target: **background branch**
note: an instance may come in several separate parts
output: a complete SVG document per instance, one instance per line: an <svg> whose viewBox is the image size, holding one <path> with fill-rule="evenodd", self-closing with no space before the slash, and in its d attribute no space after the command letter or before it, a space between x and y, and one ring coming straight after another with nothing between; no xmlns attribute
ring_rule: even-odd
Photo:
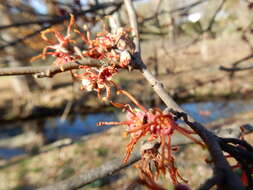
<svg viewBox="0 0 253 190"><path fill-rule="evenodd" d="M253 58L253 54L249 54L249 55L242 58L236 61L231 64L233 66L231 67L220 66L219 69L223 71L230 72L230 76L231 78L233 77L235 72L244 71L253 69L253 66L252 65L243 67L238 67L236 66L243 62L252 58Z"/></svg>
<svg viewBox="0 0 253 190"><path fill-rule="evenodd" d="M251 54L249 55L244 57L232 63L232 64L234 67L243 62L252 58L253 58L253 54Z"/></svg>
<svg viewBox="0 0 253 190"><path fill-rule="evenodd" d="M224 5L226 1L227 0L222 0L220 5L219 6L216 10L211 19L207 27L204 31L205 32L210 31L211 32L213 25L215 22L215 20L219 12L220 12Z"/></svg>
<svg viewBox="0 0 253 190"><path fill-rule="evenodd" d="M0 30L1 30L13 27L23 27L31 25L35 25L52 24L60 23L71 18L70 17L69 15L65 15L63 16L57 16L53 18L49 19L45 19L30 21L14 23L9 25L4 25L0 26ZM86 10L84 10L77 12L73 12L72 14L77 17L87 13L95 12L96 11L110 7L117 7L122 5L122 1L117 1L119 2L109 2L101 3L97 5L95 5Z"/></svg>
<svg viewBox="0 0 253 190"><path fill-rule="evenodd" d="M214 176L219 176L219 177L221 181L222 188L226 189L230 189L245 190L245 189L242 183L239 178L232 170L232 169L223 154L219 139L215 134L208 130L203 126L199 123L194 121L192 122L188 120L188 117L186 113L180 112L175 111L171 110L172 113L176 115L176 117L181 118L183 118L183 121L197 133L201 138L207 146L207 147L212 158L213 164L214 162Z"/></svg>
<svg viewBox="0 0 253 190"><path fill-rule="evenodd" d="M149 17L143 19L140 23L141 24L145 24L143 23L151 20L155 18L159 15L168 14L170 14L178 12L182 12L190 10L190 9L195 7L203 3L209 1L207 0L200 0L195 2L194 2L188 5L173 9L172 9L168 11L163 10Z"/></svg>
<svg viewBox="0 0 253 190"><path fill-rule="evenodd" d="M31 33L26 35L21 38L17 38L16 40L9 42L7 44L0 46L0 50L2 50L8 47L13 46L14 46L19 43L23 42L23 41L33 37L34 36L38 35L39 34L44 30L45 30L51 27L51 25L46 27L41 27L41 28Z"/></svg>
<svg viewBox="0 0 253 190"><path fill-rule="evenodd" d="M223 71L229 72L233 72L244 71L253 69L253 66L243 67L233 67L229 68L229 67L220 66L219 69Z"/></svg>
<svg viewBox="0 0 253 190"><path fill-rule="evenodd" d="M123 163L121 159L116 159L112 161L107 162L98 168L92 169L88 172L85 172L78 175L48 186L46 187L39 188L38 190L72 190L77 189L83 186L93 182L101 178L112 175L114 173L131 165L140 160L141 156L139 153L134 153L127 163Z"/></svg>
<svg viewBox="0 0 253 190"><path fill-rule="evenodd" d="M0 46L0 50L1 50L10 46L14 46L19 43L32 37L38 34L42 31L46 29L51 27L56 24L59 24L64 21L70 19L70 15L66 15L51 19L49 19L41 20L25 22L20 23L16 23L8 25L0 26L0 30L2 29L6 29L12 27L18 27L31 25L36 24L42 25L45 24L51 24L47 26L42 26L40 29L33 32L23 37L10 42L4 45ZM105 9L109 7L115 7L115 9L109 12L109 15L118 10L122 4L122 2L116 2L118 3L112 2L105 2L107 3L102 3L94 6L86 10L85 10L78 12L74 12L73 15L77 17L81 16L88 13L92 13L102 9Z"/></svg>

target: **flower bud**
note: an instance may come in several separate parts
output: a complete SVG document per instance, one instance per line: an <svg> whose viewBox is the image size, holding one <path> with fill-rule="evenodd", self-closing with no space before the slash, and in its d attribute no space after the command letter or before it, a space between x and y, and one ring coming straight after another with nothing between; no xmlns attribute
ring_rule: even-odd
<svg viewBox="0 0 253 190"><path fill-rule="evenodd" d="M120 55L120 61L119 65L123 68L127 66L128 66L128 65L131 61L131 57L130 53L126 50L125 50L121 52Z"/></svg>

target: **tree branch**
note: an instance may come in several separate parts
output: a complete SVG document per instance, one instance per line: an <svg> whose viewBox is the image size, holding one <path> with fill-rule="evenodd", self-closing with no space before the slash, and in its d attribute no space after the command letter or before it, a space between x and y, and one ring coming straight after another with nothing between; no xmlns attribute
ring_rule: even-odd
<svg viewBox="0 0 253 190"><path fill-rule="evenodd" d="M237 145L239 145L243 147L249 151L251 151L253 155L253 148L250 144L243 140L232 138L223 138L222 140L227 143L231 143ZM253 161L253 158L252 159Z"/></svg>
<svg viewBox="0 0 253 190"><path fill-rule="evenodd" d="M224 182L224 186L229 189L245 190L238 176L234 173L233 173L232 169L223 154L221 148L219 144L216 136L199 123L191 119L193 121L189 121L186 114L182 112L180 107L165 91L161 82L157 81L155 77L147 70L146 66L142 60L141 55L140 48L140 44L138 32L137 18L135 12L133 4L131 0L124 0L126 6L130 21L131 27L133 28L133 32L135 37L134 41L136 46L136 51L134 55L134 62L141 71L148 82L150 83L154 90L161 98L167 106L181 112L184 116L184 120L186 124L190 126L201 138L205 143L214 161L215 168L214 170L215 176L222 176L222 181Z"/></svg>
<svg viewBox="0 0 253 190"><path fill-rule="evenodd" d="M227 68L229 67L220 66L219 69L223 71L229 72L233 72L244 71L253 69L253 66L243 67L235 67Z"/></svg>
<svg viewBox="0 0 253 190"><path fill-rule="evenodd" d="M8 25L4 25L0 26L0 30L1 30L13 27L23 27L31 25L35 25L52 24L60 23L64 21L69 19L71 17L68 15L63 15L65 16L61 16L55 17L51 19L45 19L30 21L15 23ZM81 16L84 14L94 12L98 10L104 9L110 7L115 6L117 7L122 5L122 1L118 2L109 2L101 3L97 5L95 5L90 8L86 10L84 10L77 12L73 12L72 14L77 17L77 16Z"/></svg>
<svg viewBox="0 0 253 190"><path fill-rule="evenodd" d="M20 75L34 75L39 78L48 77L52 77L56 74L60 73L64 71L68 71L74 69L79 69L79 66L82 65L90 66L95 67L99 67L99 65L97 62L91 61L87 62L77 63L79 62L69 63L65 64L61 66L41 66L35 67L31 66L23 67L16 67L4 68L0 69L0 76Z"/></svg>
<svg viewBox="0 0 253 190"><path fill-rule="evenodd" d="M173 9L167 11L163 10L159 12L158 12L151 16L143 19L140 23L141 24L145 24L143 23L151 20L155 18L159 15L168 14L170 14L182 11L183 12L191 9L192 8L193 8L203 3L209 1L207 0L201 0L194 2L188 5Z"/></svg>
<svg viewBox="0 0 253 190"><path fill-rule="evenodd" d="M253 152L244 149L240 146L234 146L225 141L225 139L224 138L220 138L220 144L223 150L223 151L227 152L230 156L234 158L239 164L240 169L241 169L246 173L248 184L248 188L251 189L253 188L253 179L251 175L251 170L253 167L252 161L253 159ZM238 140L237 138L236 140ZM252 147L251 148L252 150Z"/></svg>
<svg viewBox="0 0 253 190"><path fill-rule="evenodd" d="M140 160L141 156L139 153L136 153L129 159L128 163L122 163L122 159L116 159L112 161L107 162L98 168L92 169L88 172L85 172L78 175L48 186L37 189L39 190L72 190L80 188L83 186L93 182L101 178L112 175L112 174L121 170L133 164L139 160Z"/></svg>
<svg viewBox="0 0 253 190"><path fill-rule="evenodd" d="M241 67L235 67L238 65L243 62L252 58L253 58L253 54L249 54L249 55L242 58L236 61L231 64L232 66L233 67L228 67L220 66L219 69L224 71L231 72L232 72L232 74L235 72L239 71L243 71L253 69L253 66Z"/></svg>
<svg viewBox="0 0 253 190"><path fill-rule="evenodd" d="M227 0L222 0L220 5L219 6L216 10L211 19L207 27L204 31L205 32L210 31L211 32L213 25L215 22L215 20L219 12L220 12L224 5L226 1Z"/></svg>
<svg viewBox="0 0 253 190"><path fill-rule="evenodd" d="M7 47L16 45L17 44L38 34L42 31L53 26L53 25L58 24L70 18L70 15L64 15L66 16L61 16L53 19L49 19L33 21L18 23L16 23L9 25L0 26L0 30L12 27L18 27L31 25L36 24L41 24L39 25L46 24L51 24L48 26L42 26L40 29L33 32L21 38L19 38L15 40L4 45L0 46L0 50L1 50ZM122 2L116 2L118 3L112 2L106 2L108 3L104 3L96 5L86 10L85 10L78 12L74 12L73 15L77 17L82 15L85 14L94 12L98 10L104 9L110 7L114 6L117 7L108 14L111 14L119 8L122 4Z"/></svg>
<svg viewBox="0 0 253 190"><path fill-rule="evenodd" d="M51 25L49 26L39 28L41 29L36 30L33 32L22 37L23 38L18 38L15 40L7 43L7 44L0 46L0 50L4 49L11 46L14 46L19 43L23 42L23 41L28 39L39 34L44 30L51 27Z"/></svg>
<svg viewBox="0 0 253 190"><path fill-rule="evenodd" d="M239 178L232 170L232 169L223 154L222 149L219 143L220 143L219 137L217 137L213 132L209 131L203 126L199 123L194 121L193 122L188 120L188 117L186 113L174 111L175 110L171 110L172 113L178 118L183 118L183 121L197 133L201 138L207 146L207 147L212 158L213 164L214 162L214 176L218 176L220 177L222 182L220 185L225 189L230 189L245 190L242 183Z"/></svg>
<svg viewBox="0 0 253 190"><path fill-rule="evenodd" d="M253 58L253 54L251 54L249 55L244 57L239 60L236 61L231 64L234 66L234 67L241 63L242 62L243 62L252 58Z"/></svg>
<svg viewBox="0 0 253 190"><path fill-rule="evenodd" d="M133 35L135 36L134 41L134 42L136 46L135 54L133 56L133 60L134 64L133 67L139 69L142 73L145 78L151 85L154 91L156 92L166 105L167 107L175 109L181 111L183 111L183 109L167 94L162 83L155 78L148 70L141 57L141 52L138 28L137 19L135 11L133 4L131 0L124 0L127 11L129 16L130 24L133 30Z"/></svg>
<svg viewBox="0 0 253 190"><path fill-rule="evenodd" d="M205 127L191 119L192 121L188 120L188 116L187 116L176 102L167 94L161 82L160 82L147 70L146 66L142 60L141 56L141 52L137 20L133 4L131 0L124 0L130 20L131 27L133 28L133 32L135 37L134 40L136 46L136 50L133 59L134 65L141 71L143 75L146 79L151 85L154 90L161 98L167 106L176 110L172 112L179 117L182 117L186 124L190 126L201 138L205 142L212 157L215 166L214 171L215 176L220 176L222 183L222 187L226 187L228 189L245 190L238 176L234 173L233 173L231 168L224 156L222 150L220 146L218 137L211 132L206 129ZM118 159L113 162L109 162L102 166L93 170L88 174L76 176L62 182L41 189L45 190L54 189L75 189L92 182L98 179L107 175L111 175L112 171L117 171L130 165L135 162L139 159L139 155L132 157L127 164L122 164L120 159ZM56 71L50 71L48 72L44 70L42 75L48 76L50 77L54 75ZM56 70L58 71L62 69L58 67Z"/></svg>

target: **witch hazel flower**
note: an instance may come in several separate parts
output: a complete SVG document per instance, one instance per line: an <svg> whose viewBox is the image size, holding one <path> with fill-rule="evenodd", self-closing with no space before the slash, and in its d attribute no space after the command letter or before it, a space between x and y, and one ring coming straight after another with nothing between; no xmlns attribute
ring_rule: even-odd
<svg viewBox="0 0 253 190"><path fill-rule="evenodd" d="M75 32L80 34L84 43L87 47L82 52L83 57L88 57L94 59L106 61L110 63L112 65L118 66L121 68L126 68L130 63L132 59L131 55L134 51L134 45L132 39L130 38L130 34L131 30L127 28L119 28L110 32L104 28L104 32L97 33L96 37L93 39L91 39L91 33L87 26L86 28L85 26L86 35L85 35L78 30L75 30Z"/></svg>
<svg viewBox="0 0 253 190"><path fill-rule="evenodd" d="M42 53L32 58L31 61L34 61L40 58L45 59L46 55L50 55L57 58L54 62L54 64L61 66L66 63L75 61L81 58L77 55L75 55L74 45L72 44L76 42L71 38L71 34L75 21L74 17L71 13L70 15L70 22L68 26L67 33L65 36L55 29L54 28L50 28L41 32L41 36L43 40L47 42L49 45L44 48ZM51 40L46 36L51 33L53 34L56 41Z"/></svg>
<svg viewBox="0 0 253 190"><path fill-rule="evenodd" d="M97 124L98 126L107 125L123 125L127 126L126 132L130 135L130 141L127 145L126 149L126 153L123 161L127 162L136 144L141 138L145 137L148 142L157 141L161 144L160 145L159 160L157 157L156 161L159 161L158 173L166 173L166 171L169 171L172 180L174 184L178 184L177 176L182 179L177 170L174 163L174 158L172 152L174 149L171 144L171 138L175 131L176 131L189 138L199 145L205 146L191 135L196 133L183 127L182 127L177 124L173 118L172 114L168 113L164 113L158 108L151 109L147 109L140 104L132 95L127 92L123 90L119 90L118 93L125 95L136 105L136 108L132 108L129 104L123 104L111 102L113 106L127 111L127 120L119 122L100 122Z"/></svg>
<svg viewBox="0 0 253 190"><path fill-rule="evenodd" d="M107 65L116 66L122 68L128 67L132 59L131 55L134 51L134 45L130 35L131 30L128 28L118 28L110 32L104 28L104 32L97 33L95 38L91 40L91 33L87 26L83 26L86 33L80 32L77 28L73 30L75 23L74 15L70 14L70 20L67 31L65 36L54 28L50 28L41 32L41 36L43 40L50 44L44 48L42 53L37 56L32 58L32 62L33 61L40 58L45 59L47 55L50 55L57 58L53 63L60 66L69 62L74 62L84 58L91 58L100 61L102 66L107 61ZM84 48L79 52L76 51L75 41L71 37L71 32L74 32L80 35L84 44ZM53 34L54 40L47 37L51 34Z"/></svg>
<svg viewBox="0 0 253 190"><path fill-rule="evenodd" d="M88 66L80 66L80 69L84 71L83 72L79 74L74 74L75 77L81 80L82 85L81 89L83 90L90 91L96 91L99 99L103 100L101 101L106 101L110 98L111 92L111 87L113 86L117 88L119 88L117 86L112 80L113 75L117 73L119 71L114 67L110 66L97 68ZM102 91L105 90L106 96L102 97Z"/></svg>
<svg viewBox="0 0 253 190"><path fill-rule="evenodd" d="M85 33L81 32L77 29L73 30L75 23L74 15L70 15L70 20L66 35L64 35L55 29L53 27L41 32L42 39L50 44L44 48L42 53L31 60L35 60L39 58L45 59L48 54L56 58L54 63L60 67L63 72L63 64L74 62L80 65L78 72L70 70L73 77L81 80L82 89L88 91L96 91L99 99L106 102L110 97L112 85L117 88L117 85L112 80L113 75L118 74L118 69L130 67L130 63L132 59L131 55L134 51L134 47L132 39L130 37L130 29L126 28L119 28L110 32L104 28L104 32L97 33L96 37L92 40L90 31L85 25L84 27ZM100 68L88 66L81 66L79 60L86 59L96 59L100 64ZM76 43L71 36L71 31L81 35L83 43L78 45L84 45L81 49L74 44ZM48 39L48 34L53 34L54 40ZM102 96L103 92L107 95Z"/></svg>

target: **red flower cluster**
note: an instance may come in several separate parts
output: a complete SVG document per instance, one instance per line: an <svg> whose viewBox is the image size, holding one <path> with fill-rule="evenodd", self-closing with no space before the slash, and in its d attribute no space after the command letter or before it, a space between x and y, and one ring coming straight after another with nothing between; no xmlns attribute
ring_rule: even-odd
<svg viewBox="0 0 253 190"><path fill-rule="evenodd" d="M57 58L53 63L59 65L65 64L69 62L73 62L78 61L84 58L89 58L96 59L101 62L101 68L96 68L89 66L79 66L81 72L73 74L74 77L82 81L82 89L86 89L88 91L96 90L98 94L98 97L104 101L108 100L110 96L112 86L117 87L117 86L112 80L113 75L117 73L119 68L126 68L130 63L132 58L131 54L134 50L134 46L132 41L130 37L130 29L120 28L111 32L104 29L104 31L96 35L95 39L91 39L91 33L85 26L86 35L78 30L76 29L73 31L81 35L84 45L85 49L79 51L77 47L73 45L76 43L71 37L71 33L73 29L75 22L74 16L70 14L70 23L69 23L66 36L65 36L56 30L51 28L42 32L42 38L51 45L44 48L42 53L31 60L41 58L45 59L46 55L50 55ZM57 41L58 42L54 42L50 41L46 35L49 33L53 33ZM107 95L104 97L101 96L101 91L105 89Z"/></svg>
<svg viewBox="0 0 253 190"><path fill-rule="evenodd" d="M131 61L131 54L134 50L134 45L130 37L131 30L127 28L119 28L112 33L104 29L104 31L97 34L95 39L91 39L91 32L85 27L86 31L86 35L76 29L73 31L81 35L83 42L88 48L82 51L82 55L78 55L75 51L74 46L75 41L71 39L71 32L75 23L74 15L70 15L70 23L69 23L66 36L65 36L53 28L48 29L42 32L41 35L43 40L50 44L50 45L44 48L42 53L31 60L35 60L42 57L44 59L46 55L51 55L57 58L54 63L58 64L62 64L79 60L83 57L87 57L99 60L105 60L112 65L117 65L122 68L127 67ZM57 41L58 42L53 42L45 35L49 33L53 33ZM54 51L48 51L52 49Z"/></svg>
<svg viewBox="0 0 253 190"><path fill-rule="evenodd" d="M155 140L160 142L161 148L161 152L157 155L153 155L156 159L157 163L159 163L157 169L158 169L157 173L166 173L167 168L169 172L174 185L178 183L177 177L181 178L175 166L174 162L174 158L172 154L173 149L171 143L171 138L174 132L177 131L182 134L194 141L202 146L205 146L193 137L190 135L196 133L194 132L179 126L174 120L172 115L169 113L164 113L158 108L148 110L144 107L131 95L127 92L123 90L119 90L118 93L123 94L130 98L133 103L138 107L133 109L130 105L126 104L112 103L113 106L123 109L127 111L127 116L128 120L120 122L101 122L96 125L127 125L127 133L131 135L131 139L127 147L126 154L123 162L127 162L134 147L139 140L143 137L147 137L150 142Z"/></svg>
<svg viewBox="0 0 253 190"><path fill-rule="evenodd" d="M111 33L104 29L104 32L98 33L95 39L92 40L90 31L87 28L85 35L78 30L75 30L75 32L79 33L82 37L83 42L87 45L87 49L82 51L82 56L103 61L109 63L109 66L103 66L99 68L87 67L88 66L83 67L79 67L84 70L83 74L74 75L82 80L82 88L88 91L94 90L97 91L99 99L106 101L109 99L111 92L111 86L117 87L117 85L112 81L112 77L118 72L118 68L124 68L128 66L131 61L131 57L130 52L134 50L133 42L131 41L129 35L131 30L127 29L120 28L113 32L115 33ZM101 92L104 88L106 91L106 96L102 98ZM130 51L126 50L129 49Z"/></svg>
<svg viewBox="0 0 253 190"><path fill-rule="evenodd" d="M105 30L102 32L97 34L95 39L92 40L90 31L88 29L86 36L81 33L81 32L77 30L75 31L81 35L84 42L88 47L88 49L82 51L83 56L88 57L95 59L101 60L104 59L110 62L115 65L119 65L120 67L125 68L131 61L131 57L130 53L132 53L134 49L134 46L132 41L129 36L131 30L129 29L120 28L113 32L115 33L110 33L109 31Z"/></svg>

